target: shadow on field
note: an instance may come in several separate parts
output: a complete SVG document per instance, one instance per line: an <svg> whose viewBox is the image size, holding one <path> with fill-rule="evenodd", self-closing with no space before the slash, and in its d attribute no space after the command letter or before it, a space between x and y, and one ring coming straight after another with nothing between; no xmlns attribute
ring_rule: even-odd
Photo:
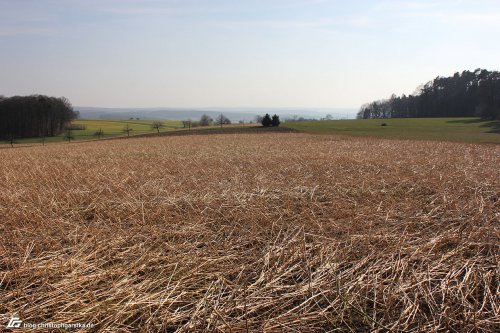
<svg viewBox="0 0 500 333"><path fill-rule="evenodd" d="M450 120L446 122L449 123L458 123L467 124L478 123L485 122L485 120L484 119L476 118L470 118L472 119L468 119Z"/></svg>
<svg viewBox="0 0 500 333"><path fill-rule="evenodd" d="M468 124L483 123L478 127L485 128L487 127L491 129L486 133L495 133L500 134L500 121L496 120L490 121L487 120L474 118L475 119L455 120L451 120L446 122L449 123L455 123Z"/></svg>
<svg viewBox="0 0 500 333"><path fill-rule="evenodd" d="M489 127L491 128L489 132L488 130L488 133L495 133L500 134L500 121L490 121L486 123L481 125L480 127Z"/></svg>

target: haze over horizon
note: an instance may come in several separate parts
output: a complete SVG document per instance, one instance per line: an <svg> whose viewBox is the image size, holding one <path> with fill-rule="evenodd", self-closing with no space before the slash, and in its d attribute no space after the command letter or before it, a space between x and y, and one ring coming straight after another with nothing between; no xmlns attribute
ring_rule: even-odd
<svg viewBox="0 0 500 333"><path fill-rule="evenodd" d="M492 0L420 0L398 1L391 0L346 2L335 0L258 0L254 1L148 0L37 0L0 0L0 93L6 96L40 94L66 97L76 106L145 108L158 107L199 108L206 107L357 108L364 103L396 94L410 94L420 85L439 75L449 76L458 71L480 68L499 70L500 45L495 42L500 34L500 2Z"/></svg>

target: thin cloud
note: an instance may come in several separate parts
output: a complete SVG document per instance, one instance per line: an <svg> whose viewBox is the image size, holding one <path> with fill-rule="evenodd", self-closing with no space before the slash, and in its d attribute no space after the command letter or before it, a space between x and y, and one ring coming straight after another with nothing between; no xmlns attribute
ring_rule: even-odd
<svg viewBox="0 0 500 333"><path fill-rule="evenodd" d="M28 9L24 9L16 4L9 2L0 3L0 36L36 35L46 35L51 33L54 31L49 27L53 19L52 15L32 8Z"/></svg>
<svg viewBox="0 0 500 333"><path fill-rule="evenodd" d="M464 0L451 1L449 0L440 0L429 1L422 0L418 1L408 1L404 2L398 1L389 1L380 3L376 11L398 18L412 18L433 19L443 23L454 24L460 25L461 24L489 25L500 26L500 13L497 2L485 0L474 0L476 1Z"/></svg>
<svg viewBox="0 0 500 333"><path fill-rule="evenodd" d="M479 25L500 26L500 13L478 13L470 12L466 13L456 12L455 13L446 11L436 11L431 13L421 13L409 14L408 16L429 18L439 20L440 22L457 25L467 24L474 25Z"/></svg>
<svg viewBox="0 0 500 333"><path fill-rule="evenodd" d="M0 27L0 37L7 37L27 35L43 36L47 36L51 35L56 32L56 30L48 28L35 28L13 27Z"/></svg>
<svg viewBox="0 0 500 333"><path fill-rule="evenodd" d="M73 5L84 9L90 11L119 15L134 15L138 16L149 15L162 15L175 14L193 11L200 11L214 8L217 5L213 4L207 5L207 2L196 0L185 0L183 1L177 0L110 0L106 1L94 0L72 0L69 2Z"/></svg>

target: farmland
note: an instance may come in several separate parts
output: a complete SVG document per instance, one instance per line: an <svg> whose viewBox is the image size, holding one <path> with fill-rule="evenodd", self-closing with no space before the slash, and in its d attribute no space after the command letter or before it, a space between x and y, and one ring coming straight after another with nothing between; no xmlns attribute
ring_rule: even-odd
<svg viewBox="0 0 500 333"><path fill-rule="evenodd" d="M380 119L358 120L309 121L299 122L284 122L280 129L297 131L315 134L333 134L345 136L355 136L397 139L426 140L477 143L500 143L500 123L496 121L481 120L477 118L420 118L416 119ZM73 125L80 126L84 129L72 131L73 141L85 141L101 139L94 134L99 130L103 130L103 139L122 137L128 136L123 130L126 125L131 129L130 136L138 136L151 135L157 132L151 127L153 120L94 119L79 119L72 122ZM229 132L237 132L240 128L242 133L259 125L255 124L233 124L231 125L224 125L222 129L217 125L192 128L191 132L200 131L221 132L221 130ZM29 146L42 145L46 143L62 143L66 141L65 132L55 137L16 139L15 146ZM170 134L175 131L184 131L181 121L161 120L163 127L159 130L163 134ZM10 146L8 141L0 142L0 147L6 148ZM380 125L385 123L385 127Z"/></svg>
<svg viewBox="0 0 500 333"><path fill-rule="evenodd" d="M500 149L498 145L380 139L297 133L263 133L143 138L0 150L0 245L0 314L17 313L25 322L94 323L96 331L186 332L193 331L273 332L370 331L495 331L500 325L498 254L500 241L498 169Z"/></svg>
<svg viewBox="0 0 500 333"><path fill-rule="evenodd" d="M298 130L312 133L325 134L332 134L356 136L367 136L387 138L465 142L492 143L500 143L500 121L493 121L483 120L476 118L397 118L393 119L373 119L351 120L312 121L306 122L295 122L285 123L284 126Z"/></svg>
<svg viewBox="0 0 500 333"><path fill-rule="evenodd" d="M83 138L91 139L97 130L102 129L105 137L122 136L127 135L123 132L123 128L127 125L132 129L131 135L156 132L151 127L153 120L132 120L110 119L78 119L72 122L73 124L86 126L86 130L80 131L75 131L75 134ZM170 131L178 128L182 126L180 121L171 121L161 120L161 122L164 127L159 130L162 131Z"/></svg>
<svg viewBox="0 0 500 333"><path fill-rule="evenodd" d="M98 139L95 134L98 130L102 130L103 134L102 138L109 138L123 136L128 136L123 130L127 124L131 130L130 135L135 135L151 133L155 133L155 130L151 126L154 122L151 120L135 120L113 119L78 119L72 122L73 125L81 126L82 129L72 131L73 141L94 140ZM171 131L182 127L181 121L161 120L163 127L159 131L164 132ZM17 143L23 145L29 144L30 145L42 145L42 138L28 138L15 140ZM45 143L60 143L64 142L66 133L63 133L57 136L45 138Z"/></svg>

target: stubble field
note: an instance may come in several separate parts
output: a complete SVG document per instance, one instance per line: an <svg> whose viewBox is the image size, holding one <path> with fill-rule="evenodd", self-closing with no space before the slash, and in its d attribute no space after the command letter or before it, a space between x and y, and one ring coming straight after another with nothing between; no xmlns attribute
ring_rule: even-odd
<svg viewBox="0 0 500 333"><path fill-rule="evenodd" d="M0 312L4 326L13 315L28 323L94 323L93 331L187 332L196 331L230 332L417 331L495 332L500 326L499 247L500 241L498 167L500 163L500 145L489 145L354 138L291 133L269 133L147 138L0 150Z"/></svg>

